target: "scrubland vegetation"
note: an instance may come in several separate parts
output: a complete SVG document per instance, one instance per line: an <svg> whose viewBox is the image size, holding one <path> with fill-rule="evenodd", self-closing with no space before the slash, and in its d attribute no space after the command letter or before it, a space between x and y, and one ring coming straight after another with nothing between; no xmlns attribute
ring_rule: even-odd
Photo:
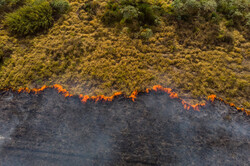
<svg viewBox="0 0 250 166"><path fill-rule="evenodd" d="M216 94L229 102L233 102L246 108L250 108L249 98L250 90L250 60L250 27L249 0L119 0L63 0L0 0L0 88L12 87L16 88L23 87L38 87L44 84L50 85L56 83L61 84L72 93L79 94L100 95L98 94L110 95L119 90L129 95L135 89L143 90L157 84L172 88L183 98L191 102L201 101L210 94Z"/></svg>
<svg viewBox="0 0 250 166"><path fill-rule="evenodd" d="M53 15L57 16L66 12L69 8L69 2L65 0L54 0L50 1L44 0L34 0L36 1L31 1L27 2L24 6L11 13L8 13L5 18L4 23L7 27L9 31L10 32L18 36L23 36L35 34L38 32L49 29L51 26L53 22Z"/></svg>

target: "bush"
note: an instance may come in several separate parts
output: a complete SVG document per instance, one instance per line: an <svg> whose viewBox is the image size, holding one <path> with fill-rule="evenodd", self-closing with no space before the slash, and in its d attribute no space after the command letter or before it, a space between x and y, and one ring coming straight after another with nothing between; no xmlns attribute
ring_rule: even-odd
<svg viewBox="0 0 250 166"><path fill-rule="evenodd" d="M135 19L136 20L137 20L139 16L139 10L133 6L129 5L121 9L122 17L123 15L122 22L133 22L131 21Z"/></svg>
<svg viewBox="0 0 250 166"><path fill-rule="evenodd" d="M3 0L1 1L5 1L5 5L9 5L8 6L13 8L14 7L19 7L17 6L23 5L28 2L30 1L28 0Z"/></svg>
<svg viewBox="0 0 250 166"><path fill-rule="evenodd" d="M0 0L0 7L6 4L6 0Z"/></svg>
<svg viewBox="0 0 250 166"><path fill-rule="evenodd" d="M229 44L233 44L234 40L234 37L232 33L227 31L226 32L222 31L221 31L219 35L217 36L217 40L220 42L224 42Z"/></svg>
<svg viewBox="0 0 250 166"><path fill-rule="evenodd" d="M94 1L90 0L88 1L84 4L83 9L90 14L96 15L97 9L100 5L98 1L96 0L92 0Z"/></svg>
<svg viewBox="0 0 250 166"><path fill-rule="evenodd" d="M10 32L19 36L23 36L37 33L37 32L48 29L52 24L53 20L52 15L52 9L48 1L43 1L37 4L28 5L21 8L12 13L8 14L7 15L4 22Z"/></svg>
<svg viewBox="0 0 250 166"><path fill-rule="evenodd" d="M138 5L138 8L140 12L139 19L140 22L141 20L142 24L152 25L155 25L157 23L157 19L158 19L156 15L154 13L153 9L151 5L147 3L142 3Z"/></svg>
<svg viewBox="0 0 250 166"><path fill-rule="evenodd" d="M246 16L246 21L247 19L246 24L246 25L250 27L250 14L249 12Z"/></svg>
<svg viewBox="0 0 250 166"><path fill-rule="evenodd" d="M229 20L232 20L232 25L239 24L241 24L247 21L247 17L246 17L250 10L250 1L248 0L175 0L171 5L172 13L178 18L185 20L191 19L195 16L201 16L207 19L207 18L210 19L214 16L219 14Z"/></svg>
<svg viewBox="0 0 250 166"><path fill-rule="evenodd" d="M151 29L147 28L146 29L142 29L140 33L140 36L144 39L148 39L153 36L153 31Z"/></svg>
<svg viewBox="0 0 250 166"><path fill-rule="evenodd" d="M110 24L117 22L120 22L121 21L123 17L121 12L120 7L118 3L111 3L114 1L110 1L106 7L106 10L101 19L104 23L109 25Z"/></svg>
<svg viewBox="0 0 250 166"><path fill-rule="evenodd" d="M66 0L52 0L50 3L51 6L53 10L53 14L56 15L64 14L65 13L69 10L70 6L68 1Z"/></svg>
<svg viewBox="0 0 250 166"><path fill-rule="evenodd" d="M180 18L186 19L190 18L194 16L203 16L207 17L213 13L216 12L217 6L217 2L214 0L202 0L204 1L196 0L175 0L172 4L173 13Z"/></svg>
<svg viewBox="0 0 250 166"><path fill-rule="evenodd" d="M6 0L0 0L0 15L2 11L3 11L4 7L6 4Z"/></svg>
<svg viewBox="0 0 250 166"><path fill-rule="evenodd" d="M26 0L0 0L0 12L6 10L6 9L9 10L9 9L19 7L21 5L22 5L26 3Z"/></svg>
<svg viewBox="0 0 250 166"><path fill-rule="evenodd" d="M196 0L187 0L185 3L184 7L185 7L184 9L186 13L187 14L191 16L196 15L200 12L201 8L201 2Z"/></svg>
<svg viewBox="0 0 250 166"><path fill-rule="evenodd" d="M161 7L150 4L147 0L124 0L120 1L116 0L111 0L106 7L106 11L102 17L102 21L106 24L111 24L115 23L126 24L132 31L136 31L140 30L141 25L142 26L144 27L150 25L155 25L158 23L159 17L158 17L161 13Z"/></svg>
<svg viewBox="0 0 250 166"><path fill-rule="evenodd" d="M231 1L223 0L218 0L218 4L217 11L223 14L227 20L231 21L231 26L236 25L242 24L242 25L247 23L247 15L250 11L250 1L248 0L229 0Z"/></svg>
<svg viewBox="0 0 250 166"><path fill-rule="evenodd" d="M204 14L215 13L217 9L217 2L214 0L206 0L201 2L203 11L204 11Z"/></svg>
<svg viewBox="0 0 250 166"><path fill-rule="evenodd" d="M175 0L174 2L173 0L172 6L173 12L177 17L181 19L185 19L185 20L192 16L198 15L199 11L200 13L201 6L201 2L196 0Z"/></svg>
<svg viewBox="0 0 250 166"><path fill-rule="evenodd" d="M23 2L21 1L23 0L0 0L0 7L1 7L8 4L15 5Z"/></svg>
<svg viewBox="0 0 250 166"><path fill-rule="evenodd" d="M246 16L249 12L250 8L249 9L250 3L250 1L248 0L232 0L228 1L224 0L219 0L218 2L218 6L217 11L223 14L224 14L227 19L231 19L235 22L233 23L242 22L246 20Z"/></svg>

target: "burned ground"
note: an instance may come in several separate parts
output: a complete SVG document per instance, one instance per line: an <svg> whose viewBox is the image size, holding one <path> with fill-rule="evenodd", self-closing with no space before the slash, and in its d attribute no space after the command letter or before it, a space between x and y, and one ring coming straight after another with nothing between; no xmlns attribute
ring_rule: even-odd
<svg viewBox="0 0 250 166"><path fill-rule="evenodd" d="M89 101L83 104L77 96L66 98L54 89L48 89L38 94L19 93L10 91L0 92L0 165L4 166L21 165L29 166L34 165L129 165L248 165L250 162L249 156L250 150L250 120L248 116L219 101L209 102L200 111L186 110L178 99L171 99L166 93L158 92L143 93L139 94L135 102L122 96L118 96L111 102L96 102Z"/></svg>

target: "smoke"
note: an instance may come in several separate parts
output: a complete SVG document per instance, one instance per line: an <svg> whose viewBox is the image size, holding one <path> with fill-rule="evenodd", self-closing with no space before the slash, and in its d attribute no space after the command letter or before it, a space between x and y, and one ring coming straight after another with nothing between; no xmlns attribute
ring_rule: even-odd
<svg viewBox="0 0 250 166"><path fill-rule="evenodd" d="M66 98L53 89L47 89L38 95L25 93L18 94L10 91L0 94L0 122L1 126L0 133L0 141L8 137L8 141L2 141L0 145L0 165L6 166L37 165L87 165L199 165L246 165L250 162L248 157L250 146L249 117L244 114L219 101L209 103L199 111L189 110L185 110L180 100L176 99L172 99L165 93L159 92L141 93L134 102L121 96L118 97L111 102L97 102L89 101L83 104L78 97L72 97Z"/></svg>
<svg viewBox="0 0 250 166"><path fill-rule="evenodd" d="M14 131L19 122L18 114L17 114L13 111L12 110L12 105L10 104L5 104L7 103L11 103L13 99L13 94L9 93L0 93L0 105L2 106L0 112L0 153L3 145L11 141L11 135Z"/></svg>
<svg viewBox="0 0 250 166"><path fill-rule="evenodd" d="M5 102L11 102L13 98L13 95L10 93L0 93L0 105L4 106L1 110L0 123L0 142L0 148L5 141L9 139L9 137L14 130L15 127L19 122L16 114L12 115L10 111L8 110L11 110L11 105L5 105ZM2 113L5 112L4 114Z"/></svg>

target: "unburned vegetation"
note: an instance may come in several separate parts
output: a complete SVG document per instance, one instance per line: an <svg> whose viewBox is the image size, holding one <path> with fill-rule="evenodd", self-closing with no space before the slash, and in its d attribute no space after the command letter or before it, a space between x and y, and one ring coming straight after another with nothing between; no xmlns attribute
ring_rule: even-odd
<svg viewBox="0 0 250 166"><path fill-rule="evenodd" d="M36 32L18 36L19 31L12 31L5 20L12 14L26 8L27 3L18 7L12 7L7 11L3 11L5 17L1 18L0 33L0 57L1 61L0 72L0 88L15 87L13 88L26 87L32 88L56 83L61 84L72 93L78 94L99 95L110 95L119 90L129 95L135 89L142 90L157 84L172 88L184 99L193 102L201 101L211 94L215 94L229 102L234 102L238 106L250 108L249 99L250 90L249 59L250 53L249 30L249 1L228 1L218 0L214 1L178 0L174 1L160 0L135 1L97 0L70 0L68 5L64 5L63 9L57 7L62 5L52 5L51 0L42 3L49 3L52 21L47 28L38 29Z"/></svg>

